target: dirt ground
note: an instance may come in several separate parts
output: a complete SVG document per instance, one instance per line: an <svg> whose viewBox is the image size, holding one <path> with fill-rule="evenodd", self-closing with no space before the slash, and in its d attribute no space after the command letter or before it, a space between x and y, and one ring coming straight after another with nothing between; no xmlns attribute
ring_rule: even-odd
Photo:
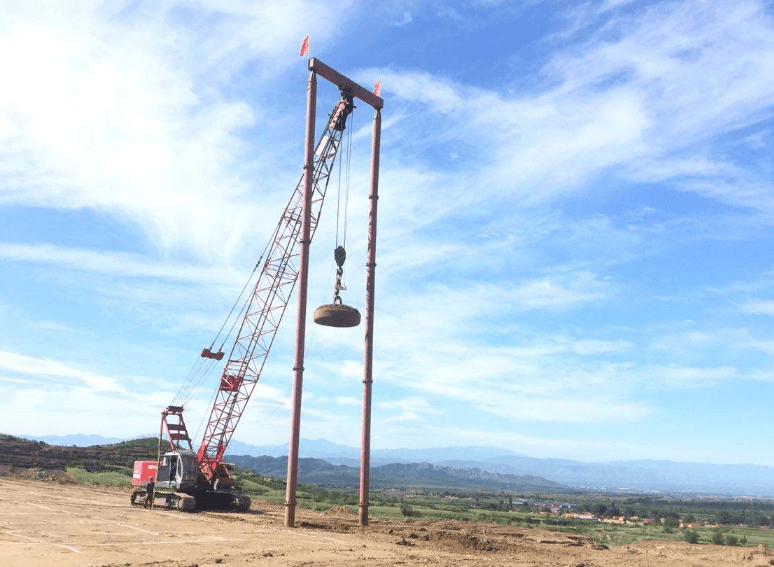
<svg viewBox="0 0 774 567"><path fill-rule="evenodd" d="M249 513L236 514L209 512L189 513L133 508L128 504L129 492L115 489L0 477L0 567L76 566L103 567L157 566L165 567L254 566L454 566L486 565L579 567L664 566L689 567L774 566L774 553L765 548L735 548L674 542L646 541L607 550L585 537L528 528L444 521L416 522L371 519L371 526L359 528L356 515L347 509L322 513L298 509L296 529L283 527L283 506L257 501Z"/></svg>

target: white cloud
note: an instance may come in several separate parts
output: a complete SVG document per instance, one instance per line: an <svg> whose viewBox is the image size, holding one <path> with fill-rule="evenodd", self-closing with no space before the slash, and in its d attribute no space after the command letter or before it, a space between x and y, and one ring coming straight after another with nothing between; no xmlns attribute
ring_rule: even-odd
<svg viewBox="0 0 774 567"><path fill-rule="evenodd" d="M78 271L107 274L122 277L151 278L217 283L227 281L235 275L231 272L226 272L221 266L217 269L207 268L191 264L175 264L168 261L162 262L137 254L114 252L101 252L89 249L67 248L51 244L20 244L0 243L0 258L8 261L41 264Z"/></svg>
<svg viewBox="0 0 774 567"><path fill-rule="evenodd" d="M276 63L258 67L264 73L280 73L298 58L278 56L296 52L299 39L312 28L318 46L324 45L345 18L346 1L333 14L322 1L291 0L280 2L243 3L199 2L182 6L176 2L114 4L108 9L100 3L81 4L71 12L52 2L49 10L16 8L5 10L0 50L17 55L0 62L6 86L0 94L1 170L0 203L59 209L90 208L141 228L150 249L203 257L213 262L228 263L248 241L262 234L253 219L275 202L274 177L262 174L271 170L265 156L272 154L274 145L245 137L260 118L262 130L282 127L273 119L272 98L263 107L234 97L228 81L256 56ZM256 206L256 195L268 189L269 196ZM266 181L255 187L255 175ZM203 17L213 25L200 26Z"/></svg>
<svg viewBox="0 0 774 567"><path fill-rule="evenodd" d="M757 301L752 301L745 304L742 307L743 312L756 315L770 315L774 316L774 300L759 300Z"/></svg>
<svg viewBox="0 0 774 567"><path fill-rule="evenodd" d="M611 286L597 279L595 274L588 272L577 272L561 276L530 281L512 290L513 295L522 307L528 309L534 309L550 307L566 307L588 302L608 298Z"/></svg>
<svg viewBox="0 0 774 567"><path fill-rule="evenodd" d="M465 144L467 140L476 140L475 157L469 160L479 182L477 192L452 189L447 195L463 208L474 200L495 198L488 188L518 196L521 203L533 203L586 188L588 181L611 169L628 178L651 183L688 175L697 179L677 186L730 204L772 212L774 192L767 179L745 179L740 187L736 169L711 150L718 135L765 120L774 92L774 85L768 78L774 74L774 37L771 20L761 2L736 3L732 8L698 0L687 4L661 4L611 19L596 33L569 49L559 50L542 70L548 88L541 92L512 97L455 82L445 77L423 72L383 69L367 71L381 75L388 95L414 108L411 133L432 132L432 142ZM422 142L407 139L404 143L421 147Z"/></svg>
<svg viewBox="0 0 774 567"><path fill-rule="evenodd" d="M415 289L411 295L385 299L388 303L381 324L390 332L425 333L425 337L450 338L439 329L445 327L452 330L452 334L460 328L478 320L489 320L493 317L539 309L570 309L590 302L604 300L612 295L615 286L601 280L590 271L563 273L543 278L529 279L520 282L480 283L474 282L455 285L434 285L425 291Z"/></svg>
<svg viewBox="0 0 774 567"><path fill-rule="evenodd" d="M59 333L77 333L78 331L76 328L53 321L35 321L28 323L28 326L32 328L39 329L47 331L53 331Z"/></svg>
<svg viewBox="0 0 774 567"><path fill-rule="evenodd" d="M57 360L36 358L7 351L0 351L0 369L27 377L30 385L37 385L42 380L49 384L53 380L62 384L71 384L79 388L83 387L93 392L112 393L126 393L127 391L116 378L93 373L87 370L82 370Z"/></svg>
<svg viewBox="0 0 774 567"><path fill-rule="evenodd" d="M676 365L655 366L641 370L642 379L657 381L661 386L669 389L687 387L706 387L722 380L732 379L738 377L739 373L738 369L730 366L712 367L697 367Z"/></svg>

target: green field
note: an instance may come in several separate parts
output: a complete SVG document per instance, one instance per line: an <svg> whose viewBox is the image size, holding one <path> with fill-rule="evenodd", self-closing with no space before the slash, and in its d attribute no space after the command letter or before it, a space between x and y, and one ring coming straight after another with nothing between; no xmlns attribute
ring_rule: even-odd
<svg viewBox="0 0 774 567"><path fill-rule="evenodd" d="M66 472L71 476L73 480L81 484L94 485L125 486L130 485L132 480L132 471L128 468L125 470L107 470L92 472L86 471L85 469L77 467L67 467Z"/></svg>

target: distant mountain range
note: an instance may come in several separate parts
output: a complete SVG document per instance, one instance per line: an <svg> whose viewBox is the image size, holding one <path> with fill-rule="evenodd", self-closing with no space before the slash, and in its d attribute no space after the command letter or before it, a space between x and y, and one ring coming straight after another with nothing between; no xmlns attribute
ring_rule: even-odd
<svg viewBox="0 0 774 567"><path fill-rule="evenodd" d="M762 496L774 496L774 467L750 465L727 465L639 460L635 461L585 462L560 459L543 459L524 456L503 448L473 446L421 449L371 450L371 468L396 463L428 463L438 466L465 470L476 469L493 473L521 476L533 476L571 487L596 490L654 491L658 492ZM300 456L322 459L333 465L359 467L360 449L336 444L326 440L304 440L300 444ZM287 445L254 446L233 441L228 449L231 454L283 456L287 454Z"/></svg>
<svg viewBox="0 0 774 567"><path fill-rule="evenodd" d="M370 467L370 484L375 487L404 488L421 487L447 490L481 488L502 490L507 489L534 492L566 492L573 489L564 485L534 476L492 473L475 468L462 469L451 467L444 467L426 463L399 463ZM298 475L301 483L318 484L330 486L357 486L359 482L359 468L332 464L322 459L300 458ZM261 475L284 478L287 472L287 457L225 455L225 460L245 469L252 470Z"/></svg>
<svg viewBox="0 0 774 567"><path fill-rule="evenodd" d="M543 481L582 489L605 490L649 491L728 495L774 496L774 467L747 465L725 465L642 460L638 461L588 462L557 459L543 459L524 456L502 448L474 446L421 449L371 450L372 479L376 482L376 474L400 476L398 464L417 466L421 474L441 478L446 474L450 483L457 474L443 469L454 469L518 477L536 477ZM352 471L359 467L360 449L337 444L325 440L301 439L300 454L302 458L323 460L333 469L325 471L326 475L357 481ZM256 446L234 440L228 448L229 460L236 461L235 456L266 457L280 458L287 456L287 444ZM114 443L123 440L92 435L70 435L64 436L27 437L54 445L72 445L83 446ZM286 473L286 464L266 460L261 465L268 471L261 474L283 478ZM312 482L313 468L321 475L324 467L316 465L305 472L298 472L303 482ZM382 469L384 465L393 465L392 470ZM431 469L425 465L434 465L439 470Z"/></svg>
<svg viewBox="0 0 774 567"><path fill-rule="evenodd" d="M459 460L482 461L506 455L517 455L511 451L505 449L482 446L469 446L467 447L453 447L422 449L394 449L390 450L378 449L371 451L371 465L398 463L426 462L443 465L443 461ZM360 466L360 448L336 444L324 439L315 440L301 439L299 449L300 457L324 459L335 464L344 464L350 466ZM276 457L287 456L288 444L265 445L257 446L233 440L227 449L230 454L259 456L264 455Z"/></svg>
<svg viewBox="0 0 774 567"><path fill-rule="evenodd" d="M98 445L103 445L117 443L128 440L124 438L106 437L98 435L74 434L62 436L48 435L50 436L32 436L18 435L17 437L28 440L41 441L49 445L70 446L84 447ZM152 434L147 437L152 437Z"/></svg>

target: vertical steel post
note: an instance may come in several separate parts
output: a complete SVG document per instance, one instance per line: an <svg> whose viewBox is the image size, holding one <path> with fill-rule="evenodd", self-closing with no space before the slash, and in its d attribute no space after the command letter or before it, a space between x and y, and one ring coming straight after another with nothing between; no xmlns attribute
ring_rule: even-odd
<svg viewBox="0 0 774 567"><path fill-rule="evenodd" d="M285 509L285 527L295 527L295 515L301 409L304 362L305 336L310 238L311 206L313 189L314 159L314 143L317 81L315 71L310 71L308 86L304 173L304 184L298 282L298 301L296 339L294 365L294 379L292 397L292 410L288 460Z"/></svg>
<svg viewBox="0 0 774 567"><path fill-rule="evenodd" d="M374 304L375 281L378 189L380 145L381 118L380 109L376 108L373 123L370 190L369 197L369 216L365 312L365 339L363 395L362 433L359 508L359 525L368 526L368 508L370 472L370 438L373 354Z"/></svg>

